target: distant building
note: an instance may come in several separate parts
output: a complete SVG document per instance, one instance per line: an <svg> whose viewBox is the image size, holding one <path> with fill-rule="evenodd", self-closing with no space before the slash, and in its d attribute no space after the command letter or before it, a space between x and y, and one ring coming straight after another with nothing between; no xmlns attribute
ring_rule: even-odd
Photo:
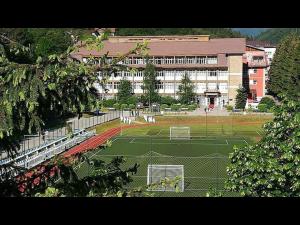
<svg viewBox="0 0 300 225"><path fill-rule="evenodd" d="M244 68L243 71L243 85L248 91L247 106L251 105L256 107L260 100L265 96L266 92L266 75L269 67L267 55L263 49L258 48L248 45L246 47L246 51L243 57Z"/></svg>
<svg viewBox="0 0 300 225"><path fill-rule="evenodd" d="M249 46L255 47L260 49L264 50L267 56L269 67L271 64L276 51L276 45L269 43L271 42L263 41L251 41L247 40L246 44Z"/></svg>
<svg viewBox="0 0 300 225"><path fill-rule="evenodd" d="M157 78L160 82L157 86L158 92L162 95L166 95L178 98L178 89L183 75L187 73L195 86L195 92L197 95L195 101L202 105L222 106L227 104L234 105L238 87L242 87L243 67L243 55L245 51L246 42L244 38L220 38L212 39L207 35L189 35L185 36L113 36L104 42L104 47L101 51L89 50L81 46L78 51L73 57L84 62L88 62L88 57L92 56L97 60L91 63L99 63L99 58L107 53L109 61L121 54L126 53L134 47L139 42L148 41L150 61L156 66ZM127 71L117 71L109 80L105 88L102 88L99 84L95 84L99 91L99 94L108 98L112 98L116 95L120 80L125 79L132 81L133 90L136 95L144 94L142 90L144 71L146 60L140 56L136 55L130 55L120 63L138 69L134 74ZM100 68L99 76L102 76Z"/></svg>

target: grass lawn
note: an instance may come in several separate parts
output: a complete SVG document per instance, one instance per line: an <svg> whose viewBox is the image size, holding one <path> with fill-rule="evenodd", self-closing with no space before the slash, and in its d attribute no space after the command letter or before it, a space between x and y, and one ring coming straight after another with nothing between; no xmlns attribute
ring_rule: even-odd
<svg viewBox="0 0 300 225"><path fill-rule="evenodd" d="M154 192L156 196L204 196L212 188L219 190L223 190L226 177L226 168L229 162L228 155L233 150L233 146L241 146L257 142L263 134L262 125L272 118L268 116L249 116L215 117L176 117L169 117L163 116L156 119L157 123L150 126L124 130L122 134L112 139L113 143L112 147L100 151L100 150L87 153L89 157L106 161L110 161L114 157L119 156L123 156L127 159L123 167L128 167L136 163L140 164L137 174L132 175L133 181L128 187L146 186L147 182L147 168L149 164L168 165L184 165L184 192ZM186 126L190 127L191 133L191 139L187 140L170 140L169 135L169 130L170 126ZM96 131L100 133L109 128L120 126L119 120L98 126ZM77 171L79 176L84 176L88 174L90 169L85 163ZM224 196L235 196L238 194L225 192Z"/></svg>

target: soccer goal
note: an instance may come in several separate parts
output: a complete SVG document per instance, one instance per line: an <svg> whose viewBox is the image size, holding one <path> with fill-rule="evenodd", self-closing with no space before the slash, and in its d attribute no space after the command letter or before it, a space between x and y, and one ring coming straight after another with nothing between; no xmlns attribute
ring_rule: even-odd
<svg viewBox="0 0 300 225"><path fill-rule="evenodd" d="M190 127L170 127L170 140L189 140L190 138Z"/></svg>
<svg viewBox="0 0 300 225"><path fill-rule="evenodd" d="M184 166L182 165L155 165L151 164L153 165L148 165L147 180L147 185L151 187L148 188L149 191L166 191L175 192L177 188L178 192L184 192ZM168 180L171 182L166 182Z"/></svg>

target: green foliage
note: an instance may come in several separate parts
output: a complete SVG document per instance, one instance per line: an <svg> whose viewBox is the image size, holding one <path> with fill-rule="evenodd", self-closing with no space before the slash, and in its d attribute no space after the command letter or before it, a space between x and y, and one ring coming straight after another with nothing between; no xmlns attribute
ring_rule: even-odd
<svg viewBox="0 0 300 225"><path fill-rule="evenodd" d="M268 107L267 104L261 104L261 102L258 106L258 110L261 112L267 112L268 111Z"/></svg>
<svg viewBox="0 0 300 225"><path fill-rule="evenodd" d="M226 108L228 111L232 111L233 110L233 106L229 105L227 105Z"/></svg>
<svg viewBox="0 0 300 225"><path fill-rule="evenodd" d="M160 101L161 104L165 104L169 106L173 104L175 104L179 102L174 98L170 96L161 96Z"/></svg>
<svg viewBox="0 0 300 225"><path fill-rule="evenodd" d="M166 110L164 109L169 108L169 105L165 104L162 104L161 107L162 110Z"/></svg>
<svg viewBox="0 0 300 225"><path fill-rule="evenodd" d="M135 104L130 104L129 103L128 108L132 110L133 109L135 109Z"/></svg>
<svg viewBox="0 0 300 225"><path fill-rule="evenodd" d="M156 79L157 76L155 70L155 66L147 60L147 62L144 73L144 78L142 88L144 92L144 93L141 98L141 101L145 104L150 106L152 103L161 101L160 100L160 97L158 93L157 86L158 82Z"/></svg>
<svg viewBox="0 0 300 225"><path fill-rule="evenodd" d="M215 189L211 189L206 193L206 197L222 197L223 195L224 194L220 191L218 191L214 188Z"/></svg>
<svg viewBox="0 0 300 225"><path fill-rule="evenodd" d="M138 97L134 96L132 96L128 98L126 102L127 104L131 104L136 105L138 102Z"/></svg>
<svg viewBox="0 0 300 225"><path fill-rule="evenodd" d="M290 100L282 96L283 100L280 106L276 108L275 115L273 121L266 123L264 127L265 136L255 145L248 145L240 148L235 147L233 152L230 156L230 164L227 170L228 178L226 185L228 190L238 192L243 196L257 196L280 197L287 197L300 196L300 183L299 179L300 173L299 167L300 157L300 102Z"/></svg>
<svg viewBox="0 0 300 225"><path fill-rule="evenodd" d="M276 53L273 59L271 69L270 67L269 76L270 78L267 84L267 88L269 92L273 95L277 97L281 94L285 95L289 98L295 100L300 100L300 66L299 62L300 54L300 39L299 35L295 34L290 34L281 41L277 47Z"/></svg>
<svg viewBox="0 0 300 225"><path fill-rule="evenodd" d="M114 108L119 110L121 106L120 105L119 103L114 103L113 105L113 109Z"/></svg>
<svg viewBox="0 0 300 225"><path fill-rule="evenodd" d="M140 35L210 35L214 38L219 37L219 38L224 37L241 37L242 35L238 32L234 31L230 28L117 28L116 31L116 35L126 36L135 35L139 36Z"/></svg>
<svg viewBox="0 0 300 225"><path fill-rule="evenodd" d="M275 106L275 102L272 98L268 97L263 97L260 102L260 104L265 104L266 105L268 110Z"/></svg>
<svg viewBox="0 0 300 225"><path fill-rule="evenodd" d="M103 100L103 106L106 107L114 107L114 105L116 102L116 100L114 99L106 99L108 100Z"/></svg>
<svg viewBox="0 0 300 225"><path fill-rule="evenodd" d="M237 91L235 106L236 109L245 109L246 104L247 100L247 91L246 89L242 87L243 88L239 88Z"/></svg>
<svg viewBox="0 0 300 225"><path fill-rule="evenodd" d="M183 77L181 81L181 85L180 83L179 88L178 94L179 96L179 101L183 104L190 104L194 99L196 95L194 91L195 86L193 84L189 77L189 76L186 72Z"/></svg>
<svg viewBox="0 0 300 225"><path fill-rule="evenodd" d="M120 81L120 84L118 88L117 98L120 103L127 103L128 97L129 99L132 95L132 86L130 81L124 79Z"/></svg>
<svg viewBox="0 0 300 225"><path fill-rule="evenodd" d="M180 109L181 105L179 104L175 104L171 105L171 110L174 111L178 111Z"/></svg>
<svg viewBox="0 0 300 225"><path fill-rule="evenodd" d="M197 108L197 104L191 104L193 105L188 105L188 110L191 111L195 110Z"/></svg>
<svg viewBox="0 0 300 225"><path fill-rule="evenodd" d="M122 110L127 109L128 109L128 105L126 104L121 104L121 108Z"/></svg>
<svg viewBox="0 0 300 225"><path fill-rule="evenodd" d="M40 132L44 126L46 122L62 117L73 112L80 116L85 109L89 108L93 109L97 101L97 91L94 87L94 82L99 82L98 77L94 75L98 68L94 65L70 60L72 51L77 49L69 46L66 51L61 54L51 54L51 56L49 51L45 57L38 57L33 61L30 49L0 33L0 128L0 148L11 153L19 148L19 141L23 134ZM102 63L102 66L108 75L114 71L119 69L118 62L125 57L122 55L110 64ZM140 44L135 48L128 53L133 54L146 51L146 44ZM103 39L95 39L93 45L101 46ZM48 32L47 29L42 32Z"/></svg>
<svg viewBox="0 0 300 225"><path fill-rule="evenodd" d="M289 35L293 33L297 33L299 36L300 32L300 29L298 28L270 28L259 34L256 38L256 39L266 41L270 41L270 42L275 44L279 43L282 39Z"/></svg>

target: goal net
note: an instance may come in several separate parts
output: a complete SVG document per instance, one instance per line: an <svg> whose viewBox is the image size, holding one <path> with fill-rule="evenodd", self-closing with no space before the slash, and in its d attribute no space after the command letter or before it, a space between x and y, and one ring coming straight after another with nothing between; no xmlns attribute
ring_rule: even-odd
<svg viewBox="0 0 300 225"><path fill-rule="evenodd" d="M190 127L170 127L170 140L186 140L190 139Z"/></svg>
<svg viewBox="0 0 300 225"><path fill-rule="evenodd" d="M150 191L166 191L175 192L176 190L180 192L184 192L184 166L182 165L148 165L147 180L147 185L151 186L147 189Z"/></svg>

